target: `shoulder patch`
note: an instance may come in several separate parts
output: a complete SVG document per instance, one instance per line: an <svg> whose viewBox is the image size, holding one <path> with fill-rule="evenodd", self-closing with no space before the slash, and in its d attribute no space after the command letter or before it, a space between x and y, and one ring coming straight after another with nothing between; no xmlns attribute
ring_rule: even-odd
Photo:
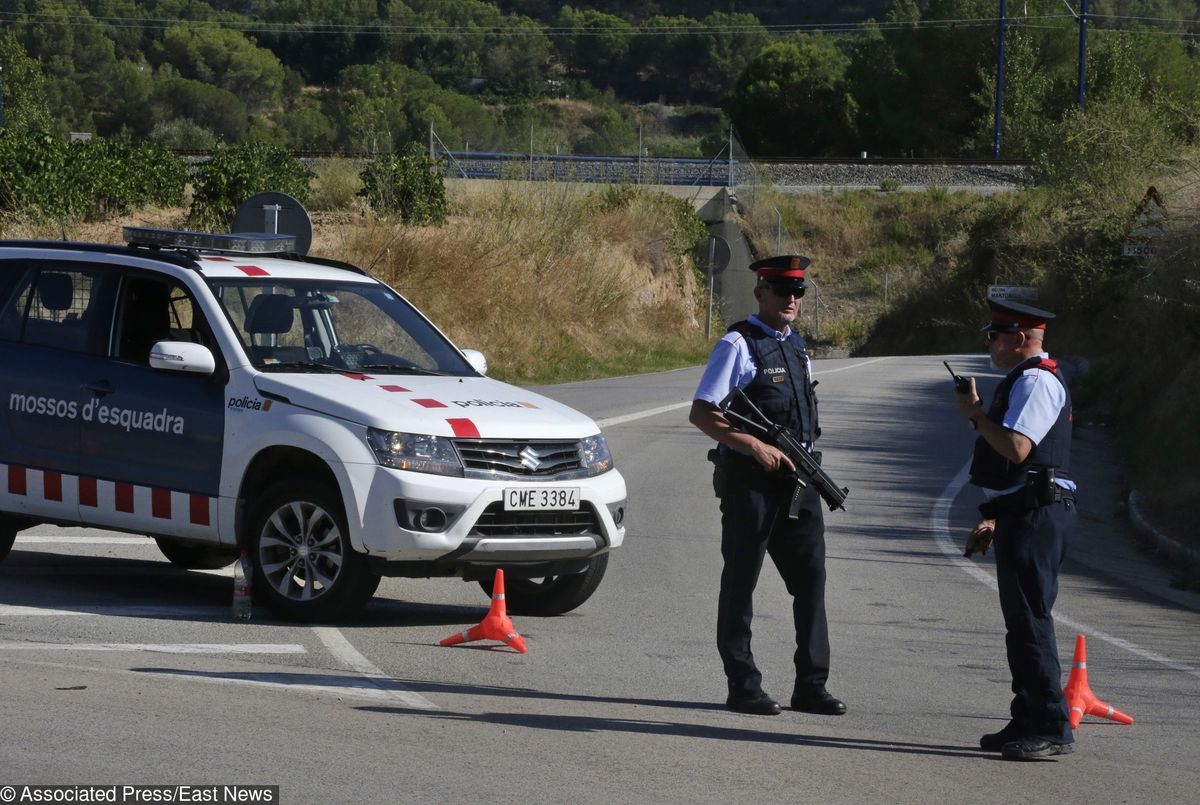
<svg viewBox="0 0 1200 805"><path fill-rule="evenodd" d="M749 334L752 330L753 326L748 320L741 320L730 325L727 329L728 333L736 332L745 335Z"/></svg>

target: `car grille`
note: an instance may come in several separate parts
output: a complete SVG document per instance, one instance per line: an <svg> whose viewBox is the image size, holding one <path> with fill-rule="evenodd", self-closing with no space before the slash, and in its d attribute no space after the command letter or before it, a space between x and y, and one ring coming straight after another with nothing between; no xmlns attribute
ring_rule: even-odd
<svg viewBox="0 0 1200 805"><path fill-rule="evenodd" d="M454 441L468 477L485 478L503 477L536 480L581 477L586 473L581 464L577 441L543 441L529 440L521 441L458 439Z"/></svg>
<svg viewBox="0 0 1200 805"><path fill-rule="evenodd" d="M590 504L584 503L580 509L575 511L505 511L502 502L495 502L488 506L472 528L471 535L495 538L521 538L533 536L600 536L601 529L595 510Z"/></svg>

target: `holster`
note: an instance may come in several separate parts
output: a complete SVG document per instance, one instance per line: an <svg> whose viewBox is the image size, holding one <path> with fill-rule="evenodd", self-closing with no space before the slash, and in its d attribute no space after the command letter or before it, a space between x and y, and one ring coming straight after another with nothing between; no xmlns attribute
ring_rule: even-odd
<svg viewBox="0 0 1200 805"><path fill-rule="evenodd" d="M1053 504L1065 499L1074 500L1073 494L1055 483L1056 474L1054 468L1042 468L1031 472L1027 476L1025 486L1014 492L990 500L979 506L980 513L986 519L994 519L1000 515L1008 513L1021 513Z"/></svg>
<svg viewBox="0 0 1200 805"><path fill-rule="evenodd" d="M728 468L718 449L714 448L708 451L707 455L707 459L714 464L712 480L714 493L717 498L723 498L727 492L728 488Z"/></svg>

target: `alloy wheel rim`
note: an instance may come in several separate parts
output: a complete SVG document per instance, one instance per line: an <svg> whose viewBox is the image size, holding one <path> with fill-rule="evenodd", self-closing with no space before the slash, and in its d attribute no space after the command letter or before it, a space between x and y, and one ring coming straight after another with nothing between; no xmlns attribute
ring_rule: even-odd
<svg viewBox="0 0 1200 805"><path fill-rule="evenodd" d="M314 503L295 501L279 507L267 520L260 535L258 550L260 565L267 583L285 599L300 602L312 601L328 593L335 585L343 567L344 560L341 533L336 521L327 511Z"/></svg>

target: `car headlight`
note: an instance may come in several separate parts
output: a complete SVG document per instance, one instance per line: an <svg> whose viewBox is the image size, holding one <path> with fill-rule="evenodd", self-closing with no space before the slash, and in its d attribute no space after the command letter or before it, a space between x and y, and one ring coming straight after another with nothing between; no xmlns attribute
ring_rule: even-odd
<svg viewBox="0 0 1200 805"><path fill-rule="evenodd" d="M381 465L403 470L462 477L463 467L458 455L449 439L435 436L386 431L368 428L367 440Z"/></svg>
<svg viewBox="0 0 1200 805"><path fill-rule="evenodd" d="M600 433L583 439L579 443L579 451L581 462L589 477L599 475L613 469L614 462L604 437Z"/></svg>

